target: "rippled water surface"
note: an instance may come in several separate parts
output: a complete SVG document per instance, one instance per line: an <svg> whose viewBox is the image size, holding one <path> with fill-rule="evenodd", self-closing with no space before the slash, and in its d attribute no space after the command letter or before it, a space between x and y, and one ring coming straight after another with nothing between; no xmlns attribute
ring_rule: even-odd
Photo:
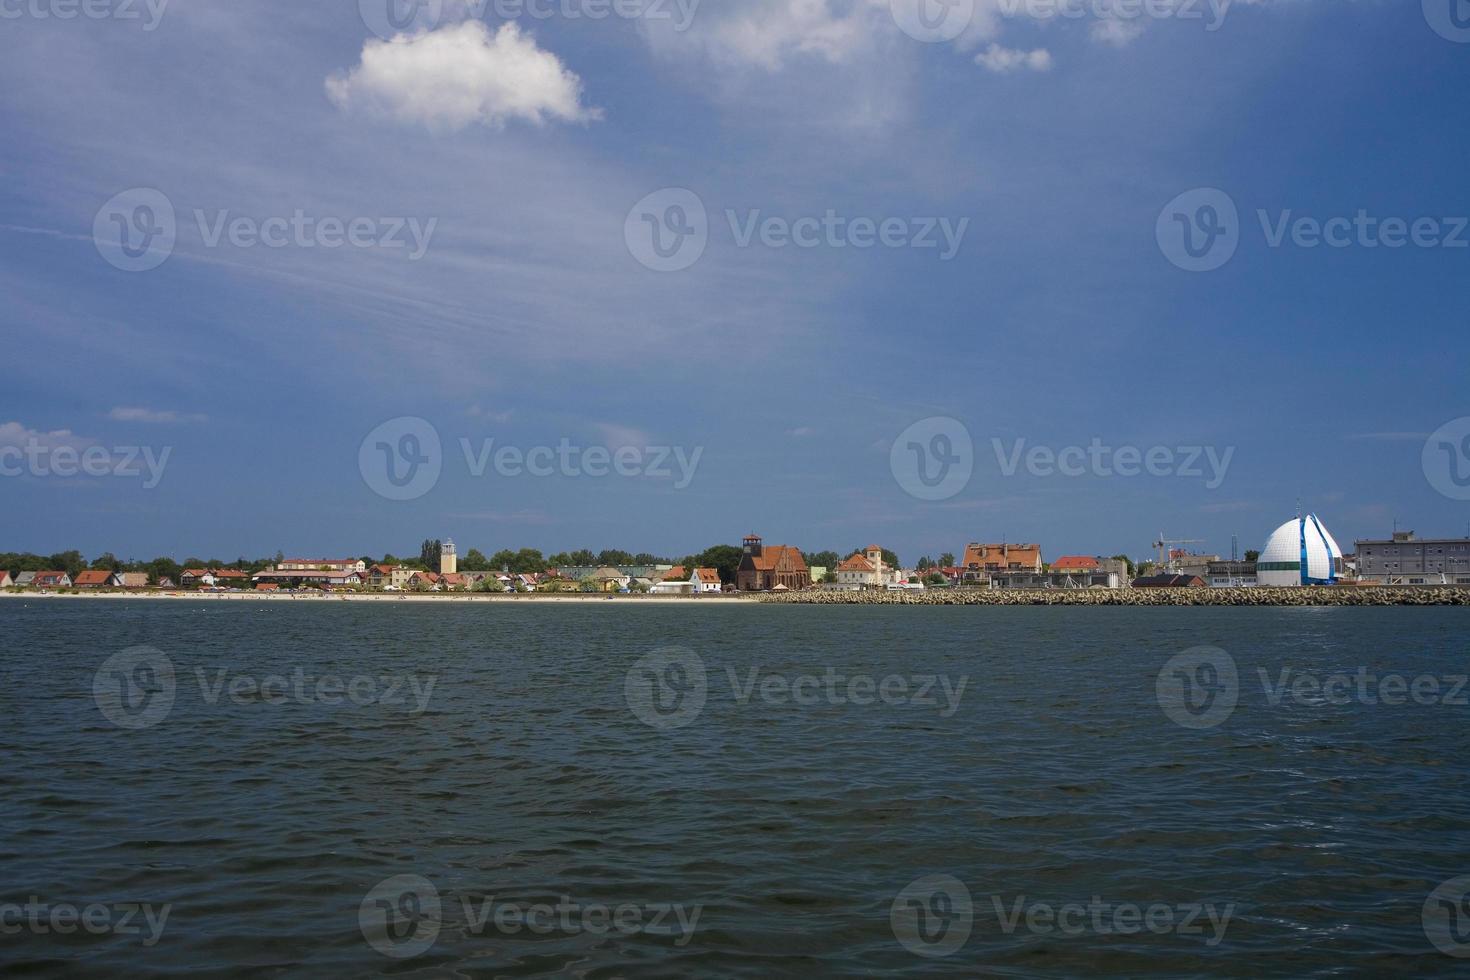
<svg viewBox="0 0 1470 980"><path fill-rule="evenodd" d="M1282 671L1448 677L1466 672L1470 613L1456 609L1243 609L791 607L734 603L398 604L1 601L0 903L145 903L170 910L159 936L19 931L0 935L0 970L13 975L779 976L912 975L1301 977L1465 975L1470 963L1436 950L1425 934L1423 906L1436 885L1470 871L1470 706L1270 694ZM1180 726L1161 710L1155 683L1166 660L1200 644L1227 650L1240 670L1237 708L1215 728ZM1119 933L1105 921L1063 935L1028 909L1092 903L1232 909L1224 930ZM535 932L494 911L560 903L623 909L648 927L635 931L576 916ZM171 707L157 671L122 670L115 696L93 693L98 670L115 653L153 646L174 666ZM440 911L400 886L373 888L402 874L428 882ZM315 681L357 678L356 696L317 700ZM970 915L932 887L954 879L972 899ZM917 881L918 903L895 931L894 901ZM868 705L853 676L891 685ZM288 690L251 686L282 674ZM405 945L439 930L422 953Z"/></svg>

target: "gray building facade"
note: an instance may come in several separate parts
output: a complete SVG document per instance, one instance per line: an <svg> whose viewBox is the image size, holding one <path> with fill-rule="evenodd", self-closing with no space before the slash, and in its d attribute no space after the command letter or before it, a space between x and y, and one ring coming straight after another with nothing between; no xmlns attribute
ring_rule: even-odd
<svg viewBox="0 0 1470 980"><path fill-rule="evenodd" d="M1449 584L1470 585L1470 538L1444 539L1420 539L1411 531L1394 533L1390 540L1360 540L1355 542L1359 580L1384 585L1426 585Z"/></svg>

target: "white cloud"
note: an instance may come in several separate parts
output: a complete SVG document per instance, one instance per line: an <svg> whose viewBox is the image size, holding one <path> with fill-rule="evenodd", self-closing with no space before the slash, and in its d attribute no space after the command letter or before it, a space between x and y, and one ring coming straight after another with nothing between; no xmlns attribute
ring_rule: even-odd
<svg viewBox="0 0 1470 980"><path fill-rule="evenodd" d="M582 105L582 81L553 54L542 49L514 23L505 23L494 35L479 21L471 20L419 35L402 35L390 41L370 40L363 47L360 64L351 70L326 79L327 97L342 110L358 110L454 131L476 123L497 129L516 118L540 125L550 120L581 122L600 118L600 111Z"/></svg>
<svg viewBox="0 0 1470 980"><path fill-rule="evenodd" d="M1009 73L1023 68L1035 71L1049 71L1052 66L1052 57L1047 49L1037 49L1029 51L1007 48L993 42L987 49L976 56L975 62L992 72L999 73Z"/></svg>
<svg viewBox="0 0 1470 980"><path fill-rule="evenodd" d="M154 410L141 407L114 407L108 415L113 421L164 424L186 422L202 422L207 420L207 416L196 413L182 413L169 410Z"/></svg>
<svg viewBox="0 0 1470 980"><path fill-rule="evenodd" d="M0 446L16 447L39 446L51 449L64 446L80 450L96 444L96 440L75 435L71 430L56 430L49 432L42 432L13 421L0 424Z"/></svg>

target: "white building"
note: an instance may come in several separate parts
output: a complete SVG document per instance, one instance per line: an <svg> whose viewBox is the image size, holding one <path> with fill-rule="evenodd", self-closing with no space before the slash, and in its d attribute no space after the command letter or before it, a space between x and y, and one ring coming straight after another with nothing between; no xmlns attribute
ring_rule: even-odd
<svg viewBox="0 0 1470 980"><path fill-rule="evenodd" d="M836 566L837 584L841 586L865 588L882 588L893 580L892 570L885 567L881 546L869 545L862 552L857 552Z"/></svg>
<svg viewBox="0 0 1470 980"><path fill-rule="evenodd" d="M1293 587L1336 584L1341 578L1343 556L1339 546L1314 513L1285 522L1271 534L1257 561L1257 580L1260 586Z"/></svg>

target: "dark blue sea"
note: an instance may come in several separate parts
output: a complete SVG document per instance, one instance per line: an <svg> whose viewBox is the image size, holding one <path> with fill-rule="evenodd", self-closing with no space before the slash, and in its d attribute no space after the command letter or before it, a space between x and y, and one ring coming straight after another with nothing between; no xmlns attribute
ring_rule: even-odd
<svg viewBox="0 0 1470 980"><path fill-rule="evenodd" d="M452 604L21 600L0 603L0 972L7 976L784 977L792 976L1215 977L1463 976L1470 972L1470 702L1470 611L1451 608L1157 608L772 606L730 601Z"/></svg>

